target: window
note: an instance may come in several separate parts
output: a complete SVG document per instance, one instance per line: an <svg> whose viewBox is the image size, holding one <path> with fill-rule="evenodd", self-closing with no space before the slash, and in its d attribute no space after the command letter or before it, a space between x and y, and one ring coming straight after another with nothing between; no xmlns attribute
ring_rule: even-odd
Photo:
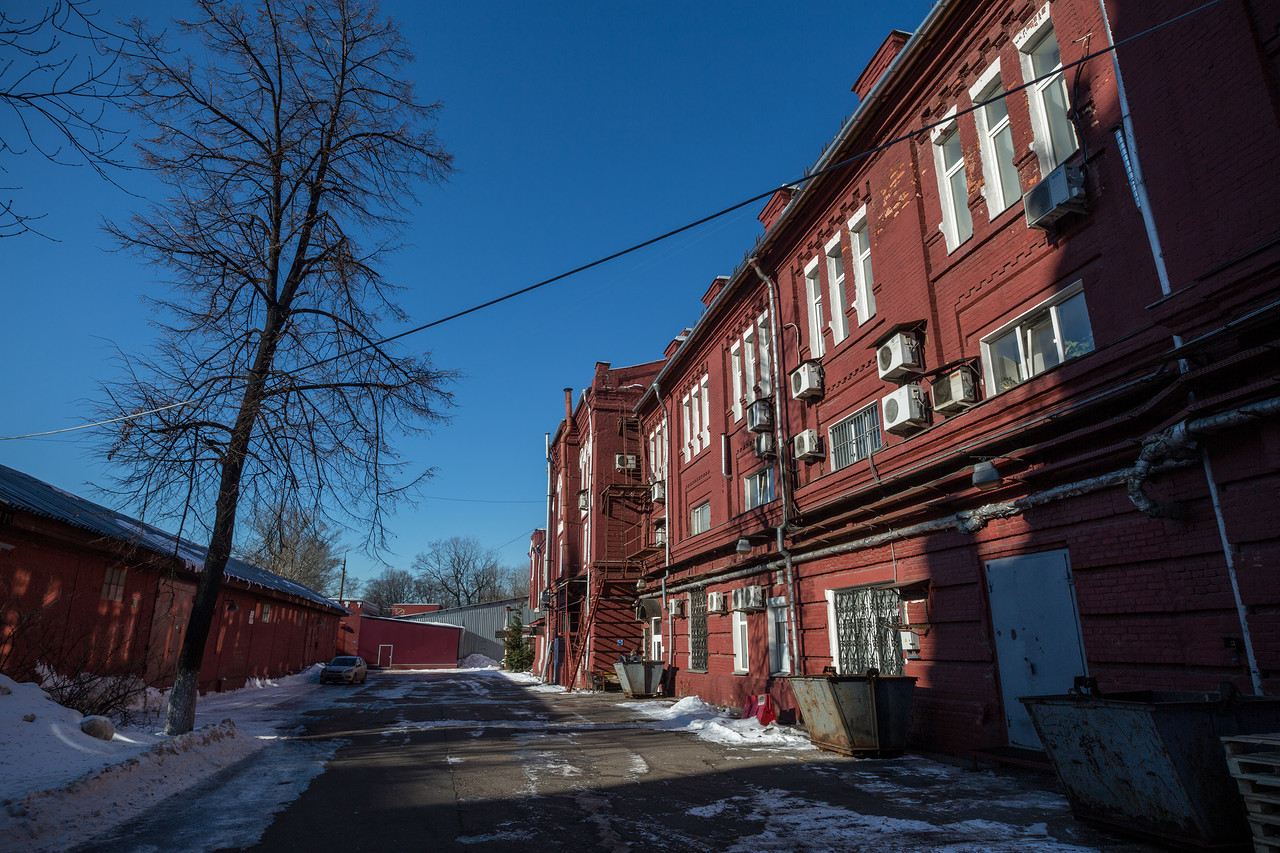
<svg viewBox="0 0 1280 853"><path fill-rule="evenodd" d="M689 670L706 672L708 663L707 596L706 587L691 589L688 595L689 607Z"/></svg>
<svg viewBox="0 0 1280 853"><path fill-rule="evenodd" d="M953 251L972 236L973 230L968 204L967 178L957 122L953 121L934 130L933 145L943 216L943 221L940 227L944 235L948 251ZM955 111L954 106L949 114L953 116Z"/></svg>
<svg viewBox="0 0 1280 853"><path fill-rule="evenodd" d="M1014 164L1014 151L1011 127L1000 75L1000 65L998 59L969 91L974 104L985 103L975 111L975 122L977 127L983 164L984 185L982 191L986 200L990 219L994 218L1021 197L1020 179Z"/></svg>
<svg viewBox="0 0 1280 853"><path fill-rule="evenodd" d="M262 604L262 623L269 623L271 614L271 605L266 603Z"/></svg>
<svg viewBox="0 0 1280 853"><path fill-rule="evenodd" d="M731 378L733 395L732 408L735 421L742 419L746 403L752 402L760 396L768 396L772 390L772 371L771 337L768 311L757 318L730 347Z"/></svg>
<svg viewBox="0 0 1280 853"><path fill-rule="evenodd" d="M732 611L732 633L734 661L734 672L740 674L746 674L750 671L748 648L748 623L747 614L740 611Z"/></svg>
<svg viewBox="0 0 1280 853"><path fill-rule="evenodd" d="M1095 347L1081 285L1078 283L1066 291L983 339L982 344L988 388L994 393L1000 393L1071 358L1091 352Z"/></svg>
<svg viewBox="0 0 1280 853"><path fill-rule="evenodd" d="M831 317L830 326L833 336L833 343L838 344L848 337L849 331L847 312L847 302L845 290L845 275L843 251L841 244L841 238L838 233L825 247L825 255L831 305Z"/></svg>
<svg viewBox="0 0 1280 853"><path fill-rule="evenodd" d="M690 515L690 536L695 535L705 532L710 529L710 511L709 502L705 502L693 508Z"/></svg>
<svg viewBox="0 0 1280 853"><path fill-rule="evenodd" d="M1035 139L1033 146L1039 158L1042 175L1046 175L1069 157L1078 147L1075 131L1069 118L1069 106L1058 41L1049 14L1049 7L1047 3L1027 27L1013 39L1019 51L1024 78L1030 84L1027 93Z"/></svg>
<svg viewBox="0 0 1280 853"><path fill-rule="evenodd" d="M785 597L776 597L768 599L767 615L769 630L769 645L770 675L789 674L791 670L787 603Z"/></svg>
<svg viewBox="0 0 1280 853"><path fill-rule="evenodd" d="M833 426L829 430L829 445L833 471L838 471L868 456L883 445L879 419L879 405L874 403Z"/></svg>
<svg viewBox="0 0 1280 853"><path fill-rule="evenodd" d="M818 268L818 259L814 258L805 269L805 276L809 318L810 347L811 357L819 358L825 353L825 346L822 335L822 330L824 325L823 302L823 297Z"/></svg>
<svg viewBox="0 0 1280 853"><path fill-rule="evenodd" d="M683 397L681 405L682 422L684 430L684 442L682 446L682 455L686 462L710 444L710 422L709 377L704 375L699 383L694 385L690 392Z"/></svg>
<svg viewBox="0 0 1280 853"><path fill-rule="evenodd" d="M660 661L664 659L662 628L662 617L655 617L650 620L651 631L650 659L654 661Z"/></svg>
<svg viewBox="0 0 1280 853"><path fill-rule="evenodd" d="M666 479L666 449L665 424L659 423L649 435L648 442L650 471L656 479L662 480Z"/></svg>
<svg viewBox="0 0 1280 853"><path fill-rule="evenodd" d="M859 326L874 317L876 311L873 290L873 279L870 255L869 231L865 204L848 222L854 278L854 305Z"/></svg>
<svg viewBox="0 0 1280 853"><path fill-rule="evenodd" d="M126 568L107 568L101 595L102 600L119 602L123 600L124 589L127 572Z"/></svg>
<svg viewBox="0 0 1280 853"><path fill-rule="evenodd" d="M770 502L774 499L774 485L773 468L771 467L755 473L745 478L745 509L749 510Z"/></svg>
<svg viewBox="0 0 1280 853"><path fill-rule="evenodd" d="M839 674L859 674L876 667L882 675L903 675L905 671L899 626L902 622L900 596L897 589L863 587L827 591L829 636L833 661Z"/></svg>

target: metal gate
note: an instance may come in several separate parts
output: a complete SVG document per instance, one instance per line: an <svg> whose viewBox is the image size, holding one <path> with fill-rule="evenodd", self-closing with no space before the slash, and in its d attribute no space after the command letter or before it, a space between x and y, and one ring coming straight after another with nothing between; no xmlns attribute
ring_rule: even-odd
<svg viewBox="0 0 1280 853"><path fill-rule="evenodd" d="M708 665L707 593L705 588L698 588L689 591L689 604L690 670L705 671Z"/></svg>
<svg viewBox="0 0 1280 853"><path fill-rule="evenodd" d="M858 588L835 591L834 596L835 627L837 643L837 667L840 674L859 674L875 667L883 675L904 675L905 669L898 626L901 622L899 592L895 589L873 588Z"/></svg>

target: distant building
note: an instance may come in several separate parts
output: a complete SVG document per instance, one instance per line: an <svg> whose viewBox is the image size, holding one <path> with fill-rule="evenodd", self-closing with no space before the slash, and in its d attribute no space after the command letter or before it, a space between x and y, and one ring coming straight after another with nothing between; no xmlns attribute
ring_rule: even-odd
<svg viewBox="0 0 1280 853"><path fill-rule="evenodd" d="M36 680L37 663L63 674L135 675L155 687L170 686L204 560L203 548L7 467L0 466L0 671L18 681ZM239 688L249 679L286 675L333 656L339 649L338 624L347 611L338 604L298 584L233 558L228 563L200 673L200 691Z"/></svg>
<svg viewBox="0 0 1280 853"><path fill-rule="evenodd" d="M528 624L529 612L522 597L454 608L437 610L432 612L401 617L399 621L429 623L440 625L456 625L463 629L458 646L457 661L474 654L481 654L499 663L503 661L504 649L501 635L518 615L523 624Z"/></svg>

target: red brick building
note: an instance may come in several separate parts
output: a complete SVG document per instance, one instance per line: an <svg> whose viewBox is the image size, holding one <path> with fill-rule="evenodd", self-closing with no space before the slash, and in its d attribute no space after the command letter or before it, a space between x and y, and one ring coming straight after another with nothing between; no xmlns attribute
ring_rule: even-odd
<svg viewBox="0 0 1280 853"><path fill-rule="evenodd" d="M618 368L598 362L592 382L574 408L571 389L565 389L566 416L549 443L549 531L536 531L531 548L531 599L541 611L535 620L535 667L551 681L573 687L591 686L593 676L610 675L620 654L640 651L641 629L634 616L635 589L645 544L641 539L640 515L648 505L650 487L643 470L642 436L632 408L657 373L661 362Z"/></svg>
<svg viewBox="0 0 1280 853"><path fill-rule="evenodd" d="M920 746L957 752L1039 744L1017 696L1065 692L1077 676L1095 677L1101 689L1212 689L1230 681L1248 695L1280 690L1280 388L1275 343L1280 334L1280 223L1266 212L1279 192L1280 6L1245 2L1195 3L1003 2L938 2L915 34L891 33L854 85L860 104L799 185L778 193L760 215L767 230L742 266L708 290L706 311L668 359L636 407L650 501L628 557L642 560L648 647L672 666L675 691L734 706L761 692L792 709L786 674L876 670L918 677L910 738Z"/></svg>
<svg viewBox="0 0 1280 853"><path fill-rule="evenodd" d="M82 673L135 676L156 687L170 686L205 555L202 548L6 467L0 465L0 671L18 681L37 680L37 663L65 675ZM250 678L267 678L297 672L338 652L338 623L347 610L305 587L233 558L228 564L200 674L200 692L239 688Z"/></svg>

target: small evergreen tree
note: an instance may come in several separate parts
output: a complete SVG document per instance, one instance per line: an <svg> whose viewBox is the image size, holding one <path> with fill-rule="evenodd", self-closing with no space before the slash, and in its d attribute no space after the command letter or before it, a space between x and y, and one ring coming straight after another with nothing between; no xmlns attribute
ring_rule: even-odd
<svg viewBox="0 0 1280 853"><path fill-rule="evenodd" d="M504 669L515 672L525 672L531 669L534 656L534 652L524 634L522 621L518 611L513 620L507 627L504 634Z"/></svg>

